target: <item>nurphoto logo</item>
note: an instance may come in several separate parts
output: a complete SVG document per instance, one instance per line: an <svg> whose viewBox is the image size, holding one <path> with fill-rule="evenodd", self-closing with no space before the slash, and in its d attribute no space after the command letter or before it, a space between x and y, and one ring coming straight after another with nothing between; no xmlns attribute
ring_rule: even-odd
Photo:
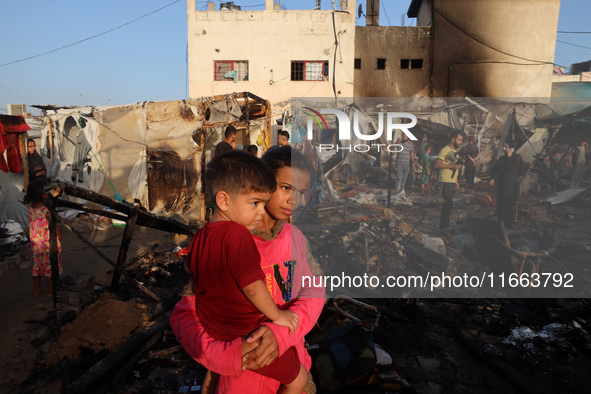
<svg viewBox="0 0 591 394"><path fill-rule="evenodd" d="M417 123L417 119L415 115L409 113L397 112L379 112L378 117L378 128L374 134L364 134L365 130L361 130L359 124L359 113L356 109L352 111L352 122L349 114L343 111L335 109L321 109L317 111L309 107L303 107L307 116L307 131L306 138L310 140L313 139L313 132L314 122L319 126L321 130L328 130L328 125L323 115L329 114L336 116L338 123L338 139L341 141L350 141L352 136L351 131L351 124L353 124L353 132L355 137L359 140L368 141L368 143L357 144L346 146L336 146L333 144L319 144L320 151L335 149L338 151L345 150L365 153L372 149L377 149L378 153L383 148L392 153L403 151L403 145L396 143L374 143L370 144L369 141L379 141L384 133L384 113L386 116L385 138L386 142L393 142L394 135L394 131L398 129L408 136L410 140L416 141L417 139L409 129L413 128ZM410 123L399 123L400 120L410 119Z"/></svg>

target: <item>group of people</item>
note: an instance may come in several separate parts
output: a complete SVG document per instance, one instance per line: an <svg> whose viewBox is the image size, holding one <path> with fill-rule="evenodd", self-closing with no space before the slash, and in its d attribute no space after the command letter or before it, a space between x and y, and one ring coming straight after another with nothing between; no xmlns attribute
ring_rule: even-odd
<svg viewBox="0 0 591 394"><path fill-rule="evenodd" d="M453 131L450 135L448 144L441 149L433 161L431 155L432 146L426 143L420 162L422 168L421 189L421 194L425 194L425 188L430 194L431 188L432 176L437 170L438 174L437 181L441 189L441 193L444 200L440 217L439 229L443 231L451 230L450 220L455 192L460 187L459 178L461 167L465 167L464 174L468 191L474 188L475 171L480 157L480 151L473 136L468 137L468 144L460 150L464 142L463 134L459 131ZM504 221L509 228L513 221L512 211L519 195L519 182L526 170L521 157L515 154L510 142L505 142L503 149L504 155L497 161L491 170L492 179L490 187L497 183L497 216L499 221ZM418 162L413 144L405 134L397 143L403 148L397 153L396 162L396 172L397 176L396 193L400 193L404 188L409 174L414 173Z"/></svg>
<svg viewBox="0 0 591 394"><path fill-rule="evenodd" d="M53 298L52 274L52 270L50 258L50 233L49 229L50 215L48 208L44 205L44 201L47 197L45 190L45 186L49 181L46 166L41 156L36 149L36 142L32 139L28 139L27 146L28 182L24 202L28 205L29 217L29 232L30 247L33 264L32 271L34 287L34 296L38 296L45 292L49 298ZM59 274L63 273L61 249L61 234L59 229L56 225L58 269ZM43 289L41 277L46 278L46 289Z"/></svg>
<svg viewBox="0 0 591 394"><path fill-rule="evenodd" d="M451 133L449 142L439 153L434 163L434 167L440 171L440 178L442 194L444 201L441 212L439 228L443 231L451 230L450 217L453 206L453 199L455 192L459 187L458 175L462 166L466 167L465 172L469 190L474 186L474 173L479 154L474 137L469 137L469 142L464 151L463 158L458 157L458 151L463 143L463 136L461 132L455 131ZM514 145L512 141L506 141L503 145L503 155L495 162L490 171L491 179L489 183L489 188L496 186L496 214L498 222L503 222L506 228L511 228L514 220L514 209L520 194L520 184L527 171L527 167L520 155L514 152Z"/></svg>
<svg viewBox="0 0 591 394"><path fill-rule="evenodd" d="M215 203L212 219L193 237L186 263L192 278L191 291L177 304L170 320L170 324L180 343L193 358L209 370L202 387L202 393L226 392L261 393L302 393L311 380L308 372L311 366L311 359L304 346L304 337L314 326L324 306L324 288L304 287L301 277L321 274L319 269L309 264L305 239L302 233L289 222L292 211L296 209L309 185L312 173L312 165L302 154L288 146L269 149L261 159L244 152L230 151L213 158L207 166L205 173L205 183Z"/></svg>
<svg viewBox="0 0 591 394"><path fill-rule="evenodd" d="M245 151L256 156L258 155L258 146L253 144L246 147L240 144L236 144L237 131L235 127L229 124L224 131L224 139L216 145L213 157L217 157L226 152L234 150ZM289 146L289 132L280 129L277 136L277 146Z"/></svg>
<svg viewBox="0 0 591 394"><path fill-rule="evenodd" d="M234 150L234 149L244 151L256 156L258 153L258 147L255 145L250 145L246 148L242 145L237 145L235 141L237 135L237 131L235 127L229 124L226 128L224 132L224 138L221 142L217 144L215 148L213 157L217 157L224 153Z"/></svg>
<svg viewBox="0 0 591 394"><path fill-rule="evenodd" d="M463 134L459 131L454 131L450 134L449 143L440 150L434 161L431 156L431 145L425 144L425 151L420 160L422 169L421 194L424 194L426 188L429 193L433 173L438 170L438 181L443 199L443 204L440 217L439 229L443 231L451 230L450 220L455 192L460 187L459 178L461 167L465 168L464 175L468 192L474 188L475 173L480 156L480 152L473 136L468 137L468 144L462 148L464 141ZM489 188L496 187L496 212L497 220L503 222L507 228L511 228L514 220L514 209L520 194L520 184L527 171L527 167L519 154L515 153L514 141L506 141L503 145L503 154L494 164L490 170L491 179L489 183ZM573 154L565 156L559 149L555 150L551 161L552 179L552 186L555 191L558 186L558 179L568 168L572 168L570 183L570 188L580 187L587 168L591 168L591 158L588 152L586 140L579 140L573 150ZM400 193L404 188L410 173L414 173L418 162L413 144L405 134L398 142L402 147L396 158L396 171L397 177L396 192Z"/></svg>
<svg viewBox="0 0 591 394"><path fill-rule="evenodd" d="M270 149L259 159L256 144L240 151L235 144L237 130L229 125L204 173L204 183L214 204L212 219L193 237L186 260L186 268L191 277L191 283L171 314L170 325L178 340L191 357L208 369L201 393L229 392L256 393L301 393L313 384L310 374L311 359L305 347L304 337L314 326L324 306L324 288L311 286L317 281L303 281L302 278L322 275L321 270L310 256L304 235L290 223L291 214L299 205L308 188L314 172L312 165L301 153L289 146L289 134L283 130L278 133L277 146ZM461 162L457 154L465 139L461 132L454 131L435 159L431 160L431 147L427 146L421 160L423 170L422 185L430 191L431 175L438 170L443 200L439 228L449 230L455 192L459 187L458 175L463 164L469 189L474 187L474 174L479 154L474 138L470 137ZM34 295L42 294L40 277L47 277L48 296L52 296L51 269L49 262L49 213L43 204L46 169L33 141L28 140L30 179L26 200L29 204L33 258ZM497 218L510 228L513 221L513 208L519 195L519 184L526 170L523 160L514 150L511 141L503 144L503 154L491 169L490 187L497 186ZM412 143L405 134L400 142L403 148L396 158L397 191L401 191L410 172L415 170L416 154ZM572 156L574 186L578 187L587 165L586 142L581 142ZM58 269L62 271L61 252Z"/></svg>
<svg viewBox="0 0 591 394"><path fill-rule="evenodd" d="M324 306L324 288L304 284L302 278L321 274L318 264L309 260L307 243L302 233L290 223L291 212L296 209L309 186L313 171L312 163L299 152L288 145L289 133L279 132L278 146L268 150L260 160L255 153L235 149L236 128L228 125L223 143L218 144L214 156L204 171L205 184L215 204L213 217L193 238L186 261L186 267L193 281L171 315L170 324L179 341L190 355L209 370L201 392L301 393L313 383L310 375L311 359L305 347L304 337L314 326ZM51 265L49 261L49 212L45 205L46 168L33 140L28 143L30 178L25 201L29 206L31 245L34 260L33 273L35 297L47 291L49 297L53 296ZM59 273L63 272L60 243L61 235L58 228ZM41 277L47 277L47 290L42 290Z"/></svg>

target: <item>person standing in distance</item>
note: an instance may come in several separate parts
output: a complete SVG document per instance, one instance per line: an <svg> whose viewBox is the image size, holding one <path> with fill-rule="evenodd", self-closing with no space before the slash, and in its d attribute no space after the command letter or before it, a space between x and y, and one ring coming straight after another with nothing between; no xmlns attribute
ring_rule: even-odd
<svg viewBox="0 0 591 394"><path fill-rule="evenodd" d="M570 157L570 164L573 168L571 176L569 188L576 188L580 187L586 171L587 167L591 165L591 161L589 161L587 151L587 140L580 140L575 148L573 153Z"/></svg>
<svg viewBox="0 0 591 394"><path fill-rule="evenodd" d="M459 149L463 142L463 135L458 131L453 131L450 136L449 144L441 149L434 163L434 167L439 170L439 180L441 184L441 189L444 202L441 212L439 229L444 231L451 230L450 221L450 217L453 206L453 199L455 192L459 187L458 178L459 170L462 166L458 162L456 151Z"/></svg>
<svg viewBox="0 0 591 394"><path fill-rule="evenodd" d="M468 140L469 142L465 149L466 156L465 165L465 177L467 185L467 188L470 192L474 187L474 181L477 164L480 154L479 149L475 142L475 136L470 136Z"/></svg>
<svg viewBox="0 0 591 394"><path fill-rule="evenodd" d="M217 144L215 149L213 158L215 158L226 152L232 151L236 147L236 143L235 143L237 131L235 127L231 125L226 127L224 134L224 140L218 144Z"/></svg>
<svg viewBox="0 0 591 394"><path fill-rule="evenodd" d="M290 138L289 132L288 132L284 130L280 130L278 133L277 138L277 146L289 146L289 136Z"/></svg>
<svg viewBox="0 0 591 394"><path fill-rule="evenodd" d="M517 202L520 192L520 182L525 174L527 168L519 154L514 153L513 141L503 143L503 155L494 164L490 172L492 178L488 185L491 189L496 183L497 189L497 207L496 209L497 221L504 222L506 228L511 228L513 223L514 213L514 208Z"/></svg>
<svg viewBox="0 0 591 394"><path fill-rule="evenodd" d="M404 189L409 173L412 169L413 173L415 169L415 152L413 143L409 139L408 135L403 134L400 144L402 146L402 150L397 153L396 160L396 172L397 178L396 189L396 193L400 193Z"/></svg>

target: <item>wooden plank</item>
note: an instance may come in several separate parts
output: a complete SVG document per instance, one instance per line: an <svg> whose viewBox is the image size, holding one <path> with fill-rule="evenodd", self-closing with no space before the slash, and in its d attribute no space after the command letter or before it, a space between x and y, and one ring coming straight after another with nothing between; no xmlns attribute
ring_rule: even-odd
<svg viewBox="0 0 591 394"><path fill-rule="evenodd" d="M127 252L129 247L138 216L140 206L139 204L135 204L130 210L129 216L127 220L117 261L117 265L121 270L117 270L113 273L112 284L113 287L117 287L119 283L120 277L120 272L124 269L127 256Z"/></svg>
<svg viewBox="0 0 591 394"><path fill-rule="evenodd" d="M54 156L53 147L54 149L53 142L53 137L52 124L51 120L49 116L47 116L48 131L49 141L50 156L51 166L53 166L54 162Z"/></svg>
<svg viewBox="0 0 591 394"><path fill-rule="evenodd" d="M127 217L113 211L109 211L105 210L92 208L82 204L75 203L70 201L61 200L56 201L56 206L64 207L73 209L83 211L118 220L122 221L126 221Z"/></svg>
<svg viewBox="0 0 591 394"><path fill-rule="evenodd" d="M56 307L57 301L57 291L59 276L59 260L57 242L58 244L57 233L57 214L54 208L54 198L50 195L48 202L50 215L49 228L49 245L50 243L49 253L51 269L51 273L53 306Z"/></svg>
<svg viewBox="0 0 591 394"><path fill-rule="evenodd" d="M153 324L148 325L140 332L136 334L125 342L120 348L110 353L104 358L95 364L84 374L67 387L66 392L71 393L81 393L86 392L92 388L99 379L103 378L108 379L112 379L112 377L106 375L127 359L139 349L155 335L159 335L167 326L172 312L169 312Z"/></svg>
<svg viewBox="0 0 591 394"><path fill-rule="evenodd" d="M145 287L128 273L124 270L122 270L112 261L83 236L79 232L75 231L72 227L62 221L61 221L64 226L73 233L85 244L95 251L99 257L100 257L118 271L128 280L153 299L158 302L160 301L160 298L155 294Z"/></svg>
<svg viewBox="0 0 591 394"><path fill-rule="evenodd" d="M138 224L143 226L180 234L194 235L195 230L190 226L175 220L168 218L159 217L140 210L138 218ZM131 205L121 203L115 200L86 189L80 188L65 184L62 184L65 194L89 201L108 207L124 214L127 216L130 212ZM62 200L58 203L65 206L64 200ZM86 208L75 208L83 210L90 211ZM112 217L105 213L103 216ZM72 203L67 203L71 205Z"/></svg>

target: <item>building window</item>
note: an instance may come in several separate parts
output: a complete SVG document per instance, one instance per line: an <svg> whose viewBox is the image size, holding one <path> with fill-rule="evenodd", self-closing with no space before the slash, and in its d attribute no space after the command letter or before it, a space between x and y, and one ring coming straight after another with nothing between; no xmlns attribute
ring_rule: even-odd
<svg viewBox="0 0 591 394"><path fill-rule="evenodd" d="M328 61L291 61L291 81L313 81L328 80Z"/></svg>
<svg viewBox="0 0 591 394"><path fill-rule="evenodd" d="M386 67L386 59L384 58L378 58L377 61L377 69L384 70Z"/></svg>
<svg viewBox="0 0 591 394"><path fill-rule="evenodd" d="M214 61L214 81L229 81L233 80L238 81L248 81L248 61Z"/></svg>
<svg viewBox="0 0 591 394"><path fill-rule="evenodd" d="M401 61L400 65L401 69L422 69L423 67L423 59L401 59Z"/></svg>
<svg viewBox="0 0 591 394"><path fill-rule="evenodd" d="M359 58L355 58L354 61L354 69L361 69L361 59Z"/></svg>

